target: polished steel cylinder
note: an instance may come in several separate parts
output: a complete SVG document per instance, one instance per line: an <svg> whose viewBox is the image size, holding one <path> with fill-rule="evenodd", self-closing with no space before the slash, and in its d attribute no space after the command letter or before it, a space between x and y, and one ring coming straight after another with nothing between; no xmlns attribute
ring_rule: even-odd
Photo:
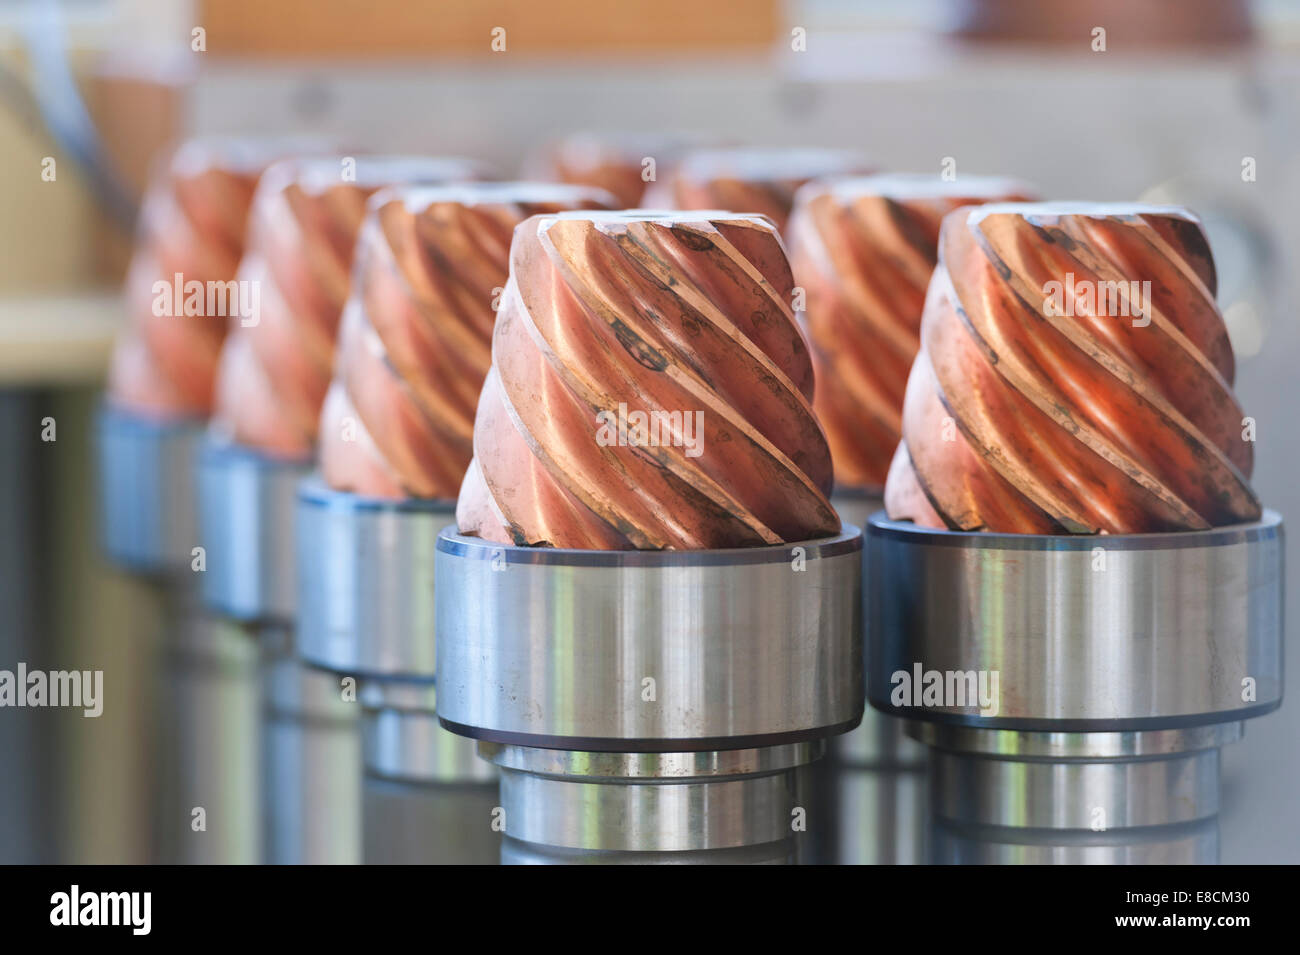
<svg viewBox="0 0 1300 955"><path fill-rule="evenodd" d="M162 686L164 743L160 771L163 800L158 826L162 859L172 863L217 864L253 864L262 860L261 825L262 764L258 748L260 709L258 646L239 625L201 611L193 586L173 589L174 611L167 615L167 638L163 647Z"/></svg>
<svg viewBox="0 0 1300 955"><path fill-rule="evenodd" d="M303 665L294 650L292 629L268 627L261 631L263 806L263 842L268 863L352 864L361 861L361 741L356 703L348 700L337 676Z"/></svg>
<svg viewBox="0 0 1300 955"><path fill-rule="evenodd" d="M1282 519L1267 510L1259 522L1194 532L1086 537L949 532L874 517L868 522L868 694L873 707L908 718L910 734L930 747L935 849L939 862L973 857L1017 861L1131 861L1202 858L1218 844L1210 826L1219 810L1219 747L1240 738L1244 721L1280 706L1282 694Z"/></svg>
<svg viewBox="0 0 1300 955"><path fill-rule="evenodd" d="M213 610L238 621L251 624L293 622L296 610L294 507L297 482L310 471L310 461L274 457L209 434L198 451L198 483L199 529L206 562L202 592L203 600Z"/></svg>
<svg viewBox="0 0 1300 955"><path fill-rule="evenodd" d="M208 608L251 629L260 647L261 716L259 740L248 740L261 754L263 861L274 863L350 863L361 861L361 784L360 705L336 675L305 665L298 655L295 526L297 482L310 470L309 462L273 457L210 435L198 453L200 534L206 560L202 596Z"/></svg>
<svg viewBox="0 0 1300 955"><path fill-rule="evenodd" d="M353 679L362 709L363 811L363 856L368 863L489 863L499 859L500 835L492 816L498 804L496 769L476 755L473 742L450 733L440 725L435 714L434 559L438 530L454 520L454 503L431 500L385 500L334 490L313 476L301 481L297 491L299 654L312 665Z"/></svg>
<svg viewBox="0 0 1300 955"><path fill-rule="evenodd" d="M198 540L192 463L203 436L204 424L198 419L156 419L104 404L98 413L96 442L100 492L100 540L105 553L116 564L135 572L157 575L189 569Z"/></svg>
<svg viewBox="0 0 1300 955"><path fill-rule="evenodd" d="M1228 722L1265 714L1280 705L1282 693L1282 523L1277 513L1267 511L1259 522L1192 532L1091 537L1019 535L938 531L880 517L870 520L866 560L872 585L868 602L870 699L880 709L914 718L993 728L1078 732L1138 731ZM976 701L957 705L894 705L895 674L913 675L919 662L923 672L999 674L1000 695L995 713L982 714Z"/></svg>
<svg viewBox="0 0 1300 955"><path fill-rule="evenodd" d="M563 863L601 861L624 865L649 861L661 863L797 862L801 847L792 820L808 806L802 771L823 752L824 742L818 741L739 750L671 753L622 753L570 751L480 743L481 753L501 767L501 809L508 838L502 861Z"/></svg>
<svg viewBox="0 0 1300 955"><path fill-rule="evenodd" d="M438 714L445 727L480 741L480 753L500 766L504 861L566 863L797 861L801 834L811 829L804 769L823 752L826 739L853 728L862 712L860 531L850 526L836 537L797 544L718 551L582 551L504 546L444 530L437 541Z"/></svg>

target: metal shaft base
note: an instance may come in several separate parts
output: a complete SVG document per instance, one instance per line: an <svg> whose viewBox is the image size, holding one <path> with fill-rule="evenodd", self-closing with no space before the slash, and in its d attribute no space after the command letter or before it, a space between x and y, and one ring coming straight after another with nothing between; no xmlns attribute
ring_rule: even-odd
<svg viewBox="0 0 1300 955"><path fill-rule="evenodd" d="M508 838L503 848L503 862L542 862L562 864L720 864L744 862L793 863L801 857L801 836L809 826L804 768L823 751L821 742L742 750L680 753L620 753L568 751L479 743L480 754L501 769L501 806Z"/></svg>
<svg viewBox="0 0 1300 955"><path fill-rule="evenodd" d="M370 499L330 489L314 477L301 481L297 494L298 575L301 655L313 664L355 679L362 708L362 751L365 770L363 855L367 862L425 864L495 864L500 856L500 833L493 814L499 804L495 768L476 756L473 743L444 730L435 716L433 617L434 581L433 554L437 531L454 518L454 505L443 501Z"/></svg>
<svg viewBox="0 0 1300 955"><path fill-rule="evenodd" d="M1282 702L1281 518L1268 511L1258 523L1176 534L1114 535L1096 538L968 533L929 530L875 515L869 523L869 694L874 707L908 718L910 734L930 747L935 861L1217 861L1220 747L1241 738L1244 719L1265 714Z"/></svg>
<svg viewBox="0 0 1300 955"><path fill-rule="evenodd" d="M262 658L261 671L262 698L263 822L264 862L272 864L355 864L361 861L361 757L360 706L344 699L338 676L308 667L295 655L290 631L271 627L261 631Z"/></svg>
<svg viewBox="0 0 1300 955"><path fill-rule="evenodd" d="M863 685L860 661L860 532L850 527L839 537L794 545L713 552L602 552L504 547L445 531L439 536L437 614L438 714L445 727L479 741L480 753L500 767L504 862L561 864L794 862L802 852L800 836L814 828L804 769L823 752L827 738L852 728L860 717Z"/></svg>
<svg viewBox="0 0 1300 955"><path fill-rule="evenodd" d="M338 676L304 665L296 654L297 595L295 549L296 484L309 470L309 462L276 458L209 436L200 451L197 464L201 539L206 550L207 568L203 576L203 600L213 611L247 626L260 647L263 861L274 863L353 863L361 859L361 784L360 705L345 698Z"/></svg>
<svg viewBox="0 0 1300 955"><path fill-rule="evenodd" d="M1030 863L1063 861L1216 862L1219 800L1219 746L1240 739L1244 724L1234 723L1192 729L1119 733L1025 733L912 722L909 732L932 746L931 772L935 862L1005 859Z"/></svg>

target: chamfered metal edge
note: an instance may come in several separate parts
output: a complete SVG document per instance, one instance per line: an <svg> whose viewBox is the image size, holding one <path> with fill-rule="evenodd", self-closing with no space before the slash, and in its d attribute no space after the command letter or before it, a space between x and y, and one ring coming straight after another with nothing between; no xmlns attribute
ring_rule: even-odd
<svg viewBox="0 0 1300 955"><path fill-rule="evenodd" d="M808 559L829 558L863 550L863 532L854 525L844 523L839 534L826 538L747 548L684 550L582 550L511 545L498 543L462 535L453 527L446 528L438 535L437 552L470 559L491 560L503 553L508 563L566 566L648 567L730 566L789 562L791 548L803 548Z"/></svg>
<svg viewBox="0 0 1300 955"><path fill-rule="evenodd" d="M861 714L850 721L810 729L779 733L741 736L666 738L624 738L561 736L514 733L470 726L449 720L439 715L439 722L446 729L455 734L486 742L542 749L620 753L660 753L716 751L759 748L821 740L849 732L861 723Z"/></svg>
<svg viewBox="0 0 1300 955"><path fill-rule="evenodd" d="M1265 508L1259 521L1190 531L1141 534L1055 535L1014 534L979 531L960 531L923 527L908 521L890 520L883 510L871 515L865 533L869 536L901 541L918 546L942 546L984 549L1047 551L1089 551L1098 546L1113 551L1170 550L1232 545L1249 542L1284 538L1283 520L1279 512Z"/></svg>
<svg viewBox="0 0 1300 955"><path fill-rule="evenodd" d="M879 705L872 697L868 686L867 702L876 710L903 719L983 729L1067 733L1122 732L1181 729L1256 718L1267 714L1281 707L1282 698L1244 708L1160 717L1104 720L999 717L946 713L922 707L897 707Z"/></svg>

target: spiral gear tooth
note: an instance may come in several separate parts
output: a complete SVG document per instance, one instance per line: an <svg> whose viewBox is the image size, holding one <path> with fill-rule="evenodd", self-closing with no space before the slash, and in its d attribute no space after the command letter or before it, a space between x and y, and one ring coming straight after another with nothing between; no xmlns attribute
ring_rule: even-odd
<svg viewBox="0 0 1300 955"><path fill-rule="evenodd" d="M181 145L155 171L142 202L136 244L124 289L129 322L117 341L111 363L108 389L111 400L124 407L155 415L206 416L211 412L218 356L227 326L225 316L176 316L155 314L156 282L172 283L176 275L202 283L233 280L243 248L245 229L256 183L264 169L285 144L229 140L207 142L194 140Z"/></svg>
<svg viewBox="0 0 1300 955"><path fill-rule="evenodd" d="M796 281L806 294L805 310L801 314L809 340L818 382L815 407L831 447L837 486L881 489L901 434L901 414L908 373L918 348L922 306L937 257L940 223L946 214L959 206L1031 198L1034 190L1010 179L968 176L953 182L929 176L884 175L831 179L810 183L799 191L787 232Z"/></svg>
<svg viewBox="0 0 1300 955"><path fill-rule="evenodd" d="M730 210L739 213L765 215L784 234L798 188L815 179L872 172L870 163L856 153L838 150L803 148L731 148L694 151L687 154L668 176L649 189L643 200L647 209Z"/></svg>
<svg viewBox="0 0 1300 955"><path fill-rule="evenodd" d="M217 372L215 419L237 442L273 453L297 457L310 453L316 441L321 408L330 383L341 314L350 289L353 250L369 197L385 185L480 180L486 173L477 162L455 158L338 156L287 160L268 168L257 190L249 218L248 245L236 278L256 284L260 302L255 324L234 320Z"/></svg>
<svg viewBox="0 0 1300 955"><path fill-rule="evenodd" d="M789 304L793 277L773 225L759 216L707 211L695 213L578 213L533 217L516 230L507 285L492 342L492 368L484 384L474 428L474 459L461 490L457 520L463 532L502 542L584 549L720 548L797 541L836 533L840 523L827 498L831 484L830 451L812 410L812 365Z"/></svg>
<svg viewBox="0 0 1300 955"><path fill-rule="evenodd" d="M609 193L589 187L535 183L504 183L389 189L375 196L357 243L353 290L341 322L336 372L320 418L321 466L326 481L336 488L381 497L455 498L472 456L475 408L490 362L496 301L507 283L511 237L517 225L532 215L575 209L611 209L618 201Z"/></svg>
<svg viewBox="0 0 1300 955"><path fill-rule="evenodd" d="M1035 533L1132 533L1206 528L1259 518L1260 506L1248 483L1253 461L1242 413L1231 389L1233 359L1224 324L1214 302L1214 270L1198 220L1183 209L1156 206L1042 203L989 205L955 211L943 220L939 264L929 289L922 322L921 347L909 379L903 413L903 442L885 490L890 516L961 529ZM932 510L918 506L918 489Z"/></svg>

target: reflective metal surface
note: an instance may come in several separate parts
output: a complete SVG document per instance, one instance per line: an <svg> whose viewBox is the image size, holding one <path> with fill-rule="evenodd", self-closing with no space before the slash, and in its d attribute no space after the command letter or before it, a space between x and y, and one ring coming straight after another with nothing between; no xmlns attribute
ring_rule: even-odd
<svg viewBox="0 0 1300 955"><path fill-rule="evenodd" d="M496 772L492 765L477 756L473 742L449 732L442 727L431 709L418 711L390 709L365 709L362 719L364 765L368 774L397 781L432 783L487 783L495 789Z"/></svg>
<svg viewBox="0 0 1300 955"><path fill-rule="evenodd" d="M541 751L529 748L480 743L480 752L501 768L501 804L506 832L512 841L559 850L584 850L617 862L623 853L654 853L648 859L657 863L722 861L699 853L763 846L782 846L777 855L793 860L806 811L806 796L798 766L819 754L820 743L723 753L594 753Z"/></svg>
<svg viewBox="0 0 1300 955"><path fill-rule="evenodd" d="M336 671L375 676L434 677L434 555L438 531L454 521L454 502L412 500L386 501L328 489L317 477L302 480L297 493L297 544L300 648L304 659Z"/></svg>
<svg viewBox="0 0 1300 955"><path fill-rule="evenodd" d="M612 850L580 850L529 843L506 836L501 843L501 863L508 865L780 865L797 864L797 850L789 839L761 845L719 849L672 852L643 852Z"/></svg>
<svg viewBox="0 0 1300 955"><path fill-rule="evenodd" d="M903 721L868 708L859 727L831 741L828 759L813 768L813 783L825 791L823 812L827 814L829 831L818 840L818 861L840 864L916 864L924 861L928 797L927 765L925 748L902 734Z"/></svg>
<svg viewBox="0 0 1300 955"><path fill-rule="evenodd" d="M1283 542L1280 516L1268 510L1260 522L1188 533L1091 537L983 534L930 530L876 516L869 523L867 550L870 699L875 707L921 719L946 719L992 727L1070 731L1136 730L1229 721L1265 713L1279 705L1282 693ZM894 673L912 674L917 663L926 671L997 671L1001 690L996 716L980 717L977 706L893 707Z"/></svg>
<svg viewBox="0 0 1300 955"><path fill-rule="evenodd" d="M995 825L1086 830L1163 825L1213 817L1219 810L1219 751L1217 743L1189 740L1187 750L1114 756L1049 754L995 756L945 748L951 741L940 738L933 750L931 765L933 811L939 816L952 821ZM1130 737L1142 734L1093 734L1116 737ZM1144 747L1135 742L1131 748L1140 752Z"/></svg>
<svg viewBox="0 0 1300 955"><path fill-rule="evenodd" d="M501 837L491 814L499 802L496 767L477 757L473 742L444 730L435 715L434 656L434 548L438 530L453 519L453 504L435 501L375 499L327 488L317 477L302 480L298 494L297 540L299 604L299 655L314 664L354 679L361 717L363 856L366 862L404 864L497 863Z"/></svg>
<svg viewBox="0 0 1300 955"><path fill-rule="evenodd" d="M447 727L482 740L579 750L652 751L741 748L823 737L849 729L860 718L862 699L859 530L851 527L836 537L799 544L720 551L596 552L502 546L444 531L437 542L438 714Z"/></svg>
<svg viewBox="0 0 1300 955"><path fill-rule="evenodd" d="M97 415L97 446L100 494L101 544L111 561L138 572L157 574L190 567L192 550L199 542L192 463L203 434L203 423L196 419L161 420L125 411L104 403Z"/></svg>
<svg viewBox="0 0 1300 955"><path fill-rule="evenodd" d="M927 802L926 747L904 733L905 721L868 707L858 728L831 740L827 758L811 767L810 776L816 810L809 823L814 836L814 862L844 864L914 864L924 860ZM878 490L838 487L831 501L843 522L861 527L882 506Z"/></svg>
<svg viewBox="0 0 1300 955"><path fill-rule="evenodd" d="M305 666L293 652L291 631L269 628L262 630L262 738L265 862L275 864L353 864L361 861L361 782L362 766L359 705L345 700L337 675Z"/></svg>
<svg viewBox="0 0 1300 955"><path fill-rule="evenodd" d="M1219 859L1219 825L1217 816L1179 825L1111 830L1099 832L1088 830L1043 830L989 826L965 826L936 821L930 834L931 850L929 861L936 864L1109 865L1193 865L1216 864Z"/></svg>
<svg viewBox="0 0 1300 955"><path fill-rule="evenodd" d="M1217 862L1220 747L1241 738L1244 718L1268 712L1281 703L1282 537L1280 517L1267 511L1259 523L1181 534L1050 537L932 531L874 516L869 523L869 694L874 706L909 716L909 733L931 747L932 854L936 862ZM953 694L975 675L997 691L976 702ZM908 682L931 687L932 697L917 697Z"/></svg>
<svg viewBox="0 0 1300 955"><path fill-rule="evenodd" d="M296 602L294 521L297 483L310 469L309 461L277 459L210 435L204 439L197 459L200 542L206 551L206 570L203 576L203 599L209 607L234 619L247 622L272 621L283 623L294 619Z"/></svg>
<svg viewBox="0 0 1300 955"><path fill-rule="evenodd" d="M238 625L201 612L196 593L176 585L169 610L163 647L161 732L165 735L162 750L163 807L157 826L161 858L169 863L252 864L262 861L261 800L262 765L259 756L259 650L257 640Z"/></svg>

